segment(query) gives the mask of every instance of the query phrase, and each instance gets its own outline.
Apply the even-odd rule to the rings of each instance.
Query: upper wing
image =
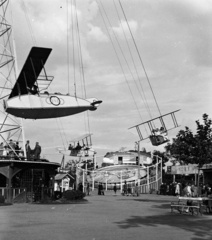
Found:
[[[85,140],[87,142],[91,142],[91,135],[93,134],[86,134],[82,136],[71,140],[68,142],[75,142],[73,143],[79,142]]]
[[[176,122],[175,118],[172,117],[174,117],[174,113],[180,111],[180,109],[176,110],[172,112],[162,115],[156,118],[154,118],[150,120],[144,122],[136,125],[129,128],[128,129],[134,128],[140,126],[140,125],[149,124],[151,122],[152,122],[157,119],[161,119],[165,116],[171,115],[172,118],[174,123]]]
[[[83,135],[77,138],[71,140],[68,142],[78,142],[87,138],[90,138],[92,134],[86,134],[84,135]]]
[[[30,52],[21,71],[9,97],[10,98],[28,93],[29,89],[31,89],[45,65],[46,61],[51,53],[52,49],[46,48],[36,47],[32,47]]]

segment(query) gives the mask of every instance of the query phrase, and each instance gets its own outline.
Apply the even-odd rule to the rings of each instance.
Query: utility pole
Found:
[[[138,141],[137,143],[136,141],[138,152],[138,174],[137,177],[138,175],[137,182],[138,186],[137,187],[137,196],[140,196],[140,141]]]

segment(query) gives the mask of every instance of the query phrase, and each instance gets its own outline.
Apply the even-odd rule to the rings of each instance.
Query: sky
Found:
[[[103,101],[96,111],[83,113],[58,119],[32,120],[23,120],[25,138],[30,140],[31,148],[38,141],[42,147],[42,156],[52,161],[61,162],[62,156],[57,150],[57,146],[67,147],[68,141],[89,132],[92,133],[92,141],[99,164],[106,152],[117,151],[123,147],[127,150],[134,149],[139,137],[135,129],[128,128],[159,116],[180,109],[176,114],[179,127],[169,132],[169,139],[174,138],[179,131],[187,126],[192,130],[196,131],[196,120],[201,120],[204,113],[212,116],[211,100],[212,80],[212,30],[212,2],[208,0],[86,0],[70,1],[60,0],[12,0],[9,10],[8,21],[12,24],[16,50],[17,69],[20,71],[32,46],[47,47],[53,49],[45,66],[47,74],[55,77],[48,91],[74,95],[76,86],[76,95],[84,98],[86,88],[86,98],[94,97]],[[149,151],[158,150],[163,151],[165,145],[158,147],[153,147],[148,139],[140,142],[140,147]],[[79,43],[77,46],[76,33],[76,26],[78,26],[80,39],[80,45],[83,67],[80,63],[78,55]],[[141,132],[144,137],[148,137],[148,128],[142,127]],[[167,128],[172,127],[172,122],[167,118]],[[84,86],[80,71],[84,69]]]

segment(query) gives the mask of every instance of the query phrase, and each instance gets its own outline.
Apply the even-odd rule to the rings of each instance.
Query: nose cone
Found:
[[[85,99],[90,102],[92,107],[94,108],[92,109],[90,110],[96,110],[97,108],[102,102],[101,100],[97,100],[96,98],[92,98],[88,99]]]
[[[91,105],[95,107],[97,107],[103,102],[101,100],[97,100],[91,103]]]

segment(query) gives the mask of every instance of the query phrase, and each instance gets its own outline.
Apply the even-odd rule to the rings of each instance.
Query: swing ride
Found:
[[[48,93],[47,91],[41,92],[43,89],[39,87],[39,82],[44,81],[49,82],[49,86],[53,80],[53,77],[47,76],[44,66],[47,59],[52,49],[46,48],[37,47],[33,47],[30,52],[23,67],[11,92],[7,100],[4,100],[4,108],[6,112],[17,117],[28,119],[38,119],[55,118],[68,116],[80,113],[88,110],[92,111],[96,110],[99,105],[102,101],[95,99],[97,98],[84,99],[74,96],[66,95],[58,93]],[[44,75],[41,76],[39,75],[43,69]]]

